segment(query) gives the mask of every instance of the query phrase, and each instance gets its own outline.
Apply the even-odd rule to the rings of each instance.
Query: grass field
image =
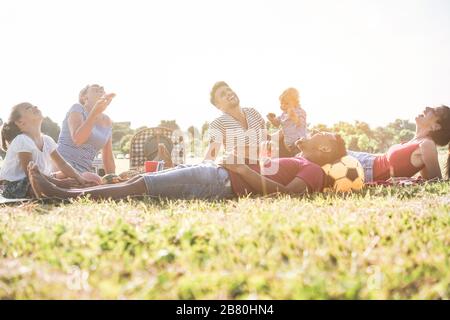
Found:
[[[50,204],[34,203],[16,207],[12,206],[0,207],[0,299],[80,299],[133,299],[137,298],[164,299],[328,299],[450,299],[450,184],[443,182],[404,188],[373,188],[347,197],[328,194],[311,196],[303,199],[286,197],[251,199],[221,202],[186,201],[158,202],[150,200],[94,203],[87,198],[65,204]]]
[[[251,199],[223,202],[182,201],[170,202],[135,201],[94,203],[86,199],[63,205],[31,204],[20,207],[0,207],[0,298],[97,298],[242,299],[310,299],[339,298],[398,299],[403,298],[448,299],[450,295],[450,211],[449,183],[402,188],[371,189],[353,196],[318,195],[303,199],[280,198]]]

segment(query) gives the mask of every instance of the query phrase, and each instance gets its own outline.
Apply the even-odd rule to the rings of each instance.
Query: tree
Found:
[[[360,121],[355,121],[355,125],[354,123],[356,133],[364,134],[365,135],[369,138],[373,138],[373,132],[368,124],[364,122]]]
[[[397,132],[399,132],[404,129],[409,130],[414,132],[416,127],[414,123],[412,123],[407,120],[396,119],[394,122],[388,124],[387,127],[388,129],[392,129]]]
[[[358,147],[359,151],[374,152],[377,147],[377,143],[375,140],[371,139],[366,135],[360,135],[358,141]]]
[[[200,131],[194,126],[190,126],[187,131],[188,131],[188,133],[191,139],[198,138],[200,138]]]
[[[413,131],[406,129],[402,129],[398,134],[396,137],[397,137],[397,141],[401,143],[404,142],[411,140],[414,136],[415,135]]]
[[[134,130],[130,128],[130,122],[115,122],[113,123],[112,132],[112,139],[113,145],[118,146],[122,145],[121,144],[121,140],[124,136],[135,133],[134,132]]]
[[[204,137],[209,128],[209,122],[207,121],[205,122],[204,122],[201,128],[201,133],[202,137]]]
[[[394,131],[389,129],[385,127],[377,127],[374,131],[374,138],[377,142],[377,145],[376,152],[384,152],[393,144],[394,138]]]
[[[136,133],[144,129],[148,129],[148,127],[146,126],[142,126],[137,128],[133,131]]]
[[[43,133],[51,137],[56,141],[58,141],[59,136],[60,132],[60,128],[58,124],[52,121],[49,117],[45,117],[43,120],[41,130]]]
[[[180,128],[176,122],[176,120],[161,120],[160,124],[158,125],[161,127],[163,127],[174,130],[179,130]]]
[[[338,133],[342,135],[351,135],[356,134],[356,130],[355,126],[350,123],[349,123],[341,121],[333,125],[332,130],[333,132]]]
[[[125,154],[129,154],[130,153],[131,141],[133,134],[129,134],[122,137],[122,139],[120,141],[120,148],[121,152]]]
[[[328,127],[324,124],[320,124],[320,123],[311,127],[309,130],[311,133],[318,132],[331,132],[332,130],[332,129]]]
[[[200,144],[201,146],[201,138],[200,131],[194,126],[190,126],[187,130],[189,136],[190,144],[190,152],[195,154],[196,152],[196,146],[197,148]]]
[[[340,134],[346,142],[346,146],[349,150],[370,152],[375,153],[385,152],[388,148],[394,144],[404,142],[410,140],[414,135],[415,125],[407,120],[396,119],[394,122],[390,123],[385,127],[377,127],[373,131],[367,123],[360,121],[355,121],[354,124],[342,121],[335,124],[330,128],[323,124],[317,124],[310,129],[311,134],[315,131],[323,131],[334,132]]]

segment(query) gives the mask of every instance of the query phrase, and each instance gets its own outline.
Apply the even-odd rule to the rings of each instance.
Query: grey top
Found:
[[[282,128],[286,145],[293,146],[297,140],[301,138],[306,137],[307,133],[306,128],[306,112],[301,108],[299,107],[294,110],[300,120],[300,124],[296,125],[289,117],[288,112],[283,112],[278,118],[279,121]]]
[[[85,121],[89,114],[81,104],[75,104],[70,109],[66,115],[64,120],[62,126],[58,141],[58,151],[64,159],[74,167],[78,172],[82,173],[87,171],[92,172],[94,171],[92,164],[94,159],[101,149],[106,145],[112,134],[112,126],[107,126],[107,127],[95,124],[88,139],[83,145],[77,146],[74,143],[71,136],[68,121],[69,115],[74,112],[80,113]]]

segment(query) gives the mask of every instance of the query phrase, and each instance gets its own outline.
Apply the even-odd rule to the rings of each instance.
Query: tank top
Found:
[[[424,168],[424,164],[420,167],[414,167],[411,163],[411,154],[419,147],[420,143],[405,143],[392,146],[387,153],[376,157],[374,161],[373,172],[375,181],[383,181],[387,180],[391,177],[411,177]]]
[[[81,114],[84,120],[86,120],[89,114],[81,104],[74,104],[66,115],[64,120],[62,126],[58,141],[58,151],[64,159],[74,167],[78,172],[82,173],[87,171],[92,172],[94,171],[92,165],[94,159],[101,149],[103,148],[110,138],[112,134],[112,126],[107,127],[95,124],[92,130],[91,134],[86,142],[80,146],[76,146],[73,141],[70,132],[68,121],[68,119],[71,113],[76,112]]]

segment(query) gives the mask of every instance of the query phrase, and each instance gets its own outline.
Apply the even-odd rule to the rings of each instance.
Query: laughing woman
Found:
[[[104,168],[106,174],[115,173],[115,164],[112,149],[112,122],[110,118],[103,113],[115,96],[115,93],[105,94],[104,88],[96,84],[89,85],[82,89],[79,95],[79,103],[73,105],[66,115],[62,127],[58,142],[58,151],[67,162],[69,162],[79,173],[93,172],[93,160],[101,150]]]
[[[2,195],[6,198],[22,198],[34,196],[31,189],[27,168],[30,162],[34,162],[44,175],[50,176],[54,167],[61,171],[65,176],[72,179],[79,186],[83,186],[90,185],[89,179],[80,174],[61,157],[57,150],[56,144],[52,138],[42,133],[41,129],[43,118],[41,110],[30,103],[26,102],[14,106],[9,117],[9,121],[2,126],[1,133],[1,137],[2,147],[6,154],[5,160],[0,171],[0,180],[6,185]],[[64,181],[52,179],[51,181],[61,186],[69,186],[74,184],[69,178]]]
[[[418,115],[415,119],[416,125],[416,133],[413,139],[405,143],[392,146],[385,154],[377,155],[361,152],[348,151],[348,154],[357,158],[361,163],[364,168],[366,182],[381,181],[385,181],[392,177],[411,177],[419,172],[422,177],[427,180],[435,179],[442,179],[442,174],[438,159],[438,153],[437,146],[445,146],[449,144],[450,140],[450,108],[443,105],[435,108],[426,107],[422,114]],[[446,170],[446,178],[449,179],[450,144],[449,147],[449,153],[447,157]]]

